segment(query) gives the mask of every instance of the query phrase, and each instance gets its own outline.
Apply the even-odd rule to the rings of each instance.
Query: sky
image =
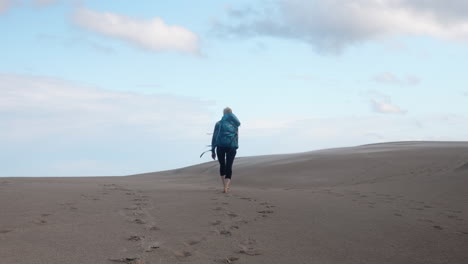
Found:
[[[467,141],[468,135],[468,2],[464,0],[213,0],[132,1],[124,0],[0,0],[0,176],[117,176],[173,169],[210,161],[209,155],[198,157],[210,143],[215,122],[219,120],[225,107],[230,106],[241,122],[238,157],[300,152],[381,142],[414,140]]]

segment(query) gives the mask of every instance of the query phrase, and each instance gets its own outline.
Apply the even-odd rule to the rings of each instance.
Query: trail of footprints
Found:
[[[254,238],[242,239],[238,231],[244,226],[253,221],[263,221],[274,213],[275,206],[267,202],[260,202],[252,198],[227,195],[221,197],[217,192],[217,196],[212,198],[213,204],[213,210],[215,217],[209,224],[213,227],[211,232],[204,237],[197,239],[191,239],[184,242],[185,248],[174,250],[172,252],[175,257],[181,260],[185,259],[189,260],[193,254],[191,250],[198,246],[211,235],[218,236],[222,236],[239,246],[227,257],[220,259],[212,259],[213,263],[234,263],[244,257],[252,257],[262,255],[263,251],[259,249],[257,241]],[[151,206],[147,197],[140,192],[136,191],[114,184],[104,186],[105,192],[114,191],[118,191],[128,196],[132,203],[132,205],[123,209],[121,213],[124,217],[136,225],[142,226],[142,232],[145,235],[133,234],[126,238],[129,242],[139,243],[142,250],[138,256],[132,256],[121,258],[109,258],[109,262],[131,264],[146,264],[145,260],[147,255],[160,248],[160,244],[151,233],[159,230],[155,223],[154,218],[149,212]],[[256,209],[254,218],[253,216],[245,217],[231,210],[230,209],[230,199],[239,199],[249,203],[254,203],[250,206]]]
[[[394,195],[378,193],[377,192],[363,193],[356,191],[345,191],[345,193],[341,193],[328,189],[324,189],[323,192],[336,197],[345,197],[350,195],[352,201],[364,206],[371,208],[384,205],[395,208],[392,210],[395,217],[405,217],[405,211],[410,210],[414,212],[420,212],[416,215],[419,215],[418,221],[428,224],[431,227],[436,230],[444,230],[444,227],[435,220],[434,221],[434,216],[440,216],[449,218],[457,223],[462,223],[466,220],[460,216],[464,213],[460,210],[455,210],[449,209],[441,210],[435,206],[427,204],[422,201],[407,199],[402,195]],[[466,229],[457,231],[458,234],[468,235],[468,229]]]
[[[215,207],[212,209],[216,218],[210,223],[212,225],[214,234],[223,236],[231,240],[238,245],[238,248],[233,250],[231,255],[221,259],[214,260],[215,263],[233,263],[237,261],[242,257],[251,257],[261,255],[264,253],[260,248],[256,240],[250,237],[247,239],[243,239],[237,233],[243,226],[247,225],[253,221],[260,221],[274,213],[275,206],[267,202],[260,202],[253,198],[248,197],[232,196],[226,195],[228,196],[213,197]],[[235,198],[251,203],[251,208],[256,208],[255,216],[246,217],[238,214],[230,209],[229,199],[237,199]]]
[[[125,239],[130,242],[134,243],[138,243],[139,247],[141,250],[139,256],[131,256],[120,258],[108,258],[109,262],[132,264],[145,264],[146,255],[160,248],[160,243],[154,239],[153,233],[160,230],[156,224],[155,219],[148,210],[152,209],[150,202],[147,196],[143,194],[143,192],[139,190],[134,190],[115,184],[107,184],[102,186],[104,190],[103,195],[113,191],[118,191],[123,195],[127,196],[132,205],[124,208],[119,213],[128,221],[138,226],[141,226],[141,231],[137,234],[130,234]]]
[[[261,202],[254,198],[231,195],[221,195],[217,192],[215,197],[211,198],[213,205],[213,210],[215,217],[209,224],[213,231],[200,239],[191,239],[184,242],[185,248],[171,251],[176,258],[189,260],[193,254],[190,250],[199,245],[211,235],[220,236],[238,245],[231,254],[221,259],[213,259],[212,263],[234,263],[244,257],[253,257],[261,255],[264,253],[260,248],[256,240],[250,237],[248,239],[242,238],[239,231],[246,225],[252,222],[259,221],[264,221],[274,214],[274,210],[275,206],[267,202]],[[122,257],[108,257],[109,263],[139,264],[148,264],[145,260],[150,254],[154,254],[162,245],[156,238],[157,233],[160,229],[156,224],[155,218],[148,212],[153,208],[147,196],[138,190],[133,190],[117,184],[103,184],[100,195],[107,195],[113,192],[117,192],[128,197],[131,205],[122,209],[119,213],[125,219],[139,227],[140,231],[123,238],[132,243],[136,243],[140,249],[139,254]],[[238,199],[250,203],[250,207],[256,211],[250,211],[248,216],[241,215],[231,210],[230,203],[233,199]],[[74,211],[79,209],[76,201],[58,203],[62,210]],[[48,217],[54,214],[48,213],[42,213],[34,222],[39,225],[43,225],[48,224]],[[97,202],[105,197],[101,196],[88,194],[81,194],[80,198],[87,201]],[[14,231],[10,229],[2,229],[0,234],[4,234]]]

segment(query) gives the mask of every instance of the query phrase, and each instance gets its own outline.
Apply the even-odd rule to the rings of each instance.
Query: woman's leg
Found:
[[[231,181],[232,173],[232,168],[235,157],[237,152],[235,148],[231,148],[226,154],[226,174],[225,187],[225,191],[226,193],[229,189]]]
[[[222,181],[223,186],[226,191],[225,185],[226,186],[225,178],[226,172],[226,151],[225,149],[221,147],[217,147],[216,151],[217,153],[218,160],[220,164],[220,174]]]

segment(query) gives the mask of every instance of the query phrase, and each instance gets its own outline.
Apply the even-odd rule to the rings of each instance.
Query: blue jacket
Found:
[[[224,114],[221,120],[217,122],[215,126],[211,144],[212,152],[214,152],[216,147],[225,147],[238,148],[238,128],[241,124],[237,117],[231,113],[227,113],[229,114]]]

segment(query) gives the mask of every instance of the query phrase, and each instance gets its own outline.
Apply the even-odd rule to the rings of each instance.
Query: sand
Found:
[[[375,263],[444,263],[457,264],[468,263],[468,142],[395,142],[294,154],[237,158],[234,165],[233,185],[229,194],[223,194],[216,161],[177,170],[120,177],[53,178],[0,178],[0,264],[29,264],[136,263],[140,264],[161,263]]]

